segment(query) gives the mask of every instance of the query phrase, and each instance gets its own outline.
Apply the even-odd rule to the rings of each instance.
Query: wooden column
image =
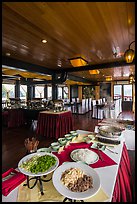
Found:
[[[100,97],[100,86],[95,86],[95,98],[97,101]]]
[[[16,80],[15,89],[15,98],[20,98],[20,80]]]
[[[48,93],[47,88],[48,90],[47,85],[48,84],[45,84],[44,89],[44,98],[48,99],[46,98],[48,98]]]
[[[32,81],[34,81],[30,78],[28,78],[27,81],[27,101],[32,99],[33,97],[33,87],[32,89],[33,85],[32,87]]]
[[[57,86],[55,82],[56,80],[56,74],[52,74],[52,100],[58,99],[57,98],[58,94],[57,93]]]
[[[111,98],[114,99],[114,82],[111,82]]]
[[[32,97],[35,98],[35,85],[33,85],[32,88]]]
[[[81,102],[82,100],[82,86],[78,86],[78,97]]]
[[[62,87],[62,99],[64,99],[64,87]]]

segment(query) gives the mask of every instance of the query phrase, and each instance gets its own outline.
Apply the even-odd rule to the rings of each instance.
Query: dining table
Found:
[[[72,112],[70,111],[64,111],[56,112],[53,110],[48,110],[46,111],[41,111],[39,112],[37,125],[36,134],[39,135],[43,136],[47,138],[54,138],[56,139],[62,137],[66,134],[73,130],[73,123]]]
[[[24,112],[22,108],[9,108],[4,111],[3,112],[3,119],[4,125],[8,127],[9,128],[21,127],[21,126],[25,125],[26,120],[25,117]]]
[[[112,147],[106,148],[102,152],[100,149],[100,153],[104,159],[104,163],[100,158],[95,164],[89,166],[92,168],[96,171],[99,176],[100,180],[100,189],[95,195],[91,197],[91,202],[99,202],[97,201],[104,202],[132,202],[132,196],[131,185],[132,187],[131,178],[131,174],[130,163],[127,150],[123,133],[121,135],[120,141],[121,141],[119,145],[115,145]],[[7,196],[2,195],[2,202],[20,202],[25,201],[29,202],[34,201],[39,201],[36,196],[31,189],[31,200],[27,200],[27,196],[28,189],[24,194],[24,198],[21,194],[23,194],[23,188],[21,183],[18,187],[17,187]],[[54,154],[59,158],[59,167],[64,162],[72,162],[71,158],[67,157],[69,151],[73,149],[73,150],[77,148],[88,148],[92,145],[81,141],[80,141],[76,143],[70,143],[70,145],[60,153],[56,152],[51,152]],[[53,192],[53,194],[50,193],[50,197],[48,200],[48,194],[44,195],[46,196],[43,201],[51,201],[51,195],[52,197],[52,201],[57,201],[57,199],[54,193],[56,194],[56,190],[52,185],[52,189],[51,189],[50,185],[48,190],[47,188],[47,192]],[[83,136],[87,135],[92,133],[89,131],[81,130],[77,130],[77,133],[82,136]],[[65,199],[62,195],[58,194],[61,197],[59,201],[63,201]],[[104,193],[105,196],[103,198],[101,193],[99,194],[101,189]],[[19,199],[19,194],[20,193],[20,199],[22,198],[24,200],[20,200]],[[85,202],[89,202],[90,201],[84,200]]]

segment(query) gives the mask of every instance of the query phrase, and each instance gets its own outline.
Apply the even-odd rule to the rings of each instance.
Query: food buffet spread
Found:
[[[118,176],[121,174],[121,162],[125,162],[125,169],[122,169],[122,174],[126,182],[125,186],[128,192],[123,197],[123,199],[132,201],[130,182],[130,165],[125,142],[123,131],[126,131],[127,126],[123,123],[119,123],[115,125],[114,121],[110,126],[106,123],[102,121],[103,125],[99,124],[97,132],[90,132],[82,130],[70,131],[61,138],[57,138],[48,148],[41,148],[37,150],[37,152],[29,154],[24,157],[19,161],[17,170],[26,176],[26,180],[16,188],[7,196],[2,197],[3,201],[7,201],[11,199],[14,201],[52,201],[78,201],[76,200],[89,202],[96,201],[113,201],[118,199],[116,192],[118,189],[122,192],[124,188],[117,185]],[[49,190],[51,190],[56,194],[50,195]],[[99,139],[98,135],[104,139],[103,141]],[[37,182],[41,183],[38,188]],[[32,180],[36,179],[35,184]],[[124,154],[124,157],[125,161],[122,159]],[[124,173],[128,170],[128,174]],[[134,126],[132,126],[133,130]],[[23,195],[27,194],[27,196]]]

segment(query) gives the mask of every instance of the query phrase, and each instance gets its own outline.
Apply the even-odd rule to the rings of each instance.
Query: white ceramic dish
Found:
[[[70,131],[70,134],[77,133],[76,131]]]
[[[58,141],[61,145],[65,145],[67,143],[67,139],[65,138],[59,138]]]
[[[51,142],[51,147],[53,151],[58,151],[60,147],[60,143],[58,142],[53,142],[52,144]]]
[[[71,134],[73,137],[78,136],[78,133],[76,131],[75,133],[71,133]]]
[[[88,137],[89,139],[94,140],[95,139],[95,135],[97,134],[93,133],[95,134],[89,134]]]
[[[39,176],[46,175],[52,172],[57,168],[59,164],[59,160],[58,159],[54,154],[45,152],[41,152],[37,153],[33,153],[26,156],[21,159],[18,164],[18,168],[20,172],[26,175],[31,176]],[[55,166],[54,164],[51,168],[44,172],[40,172],[36,174],[29,172],[20,167],[20,166],[23,162],[27,162],[26,161],[34,156],[38,155],[37,156],[49,155],[55,158],[56,160]]]
[[[97,155],[94,151],[93,151],[86,148],[85,149],[81,148],[82,149],[77,149],[73,150],[70,154],[71,159],[74,161],[80,161],[85,163],[90,164],[96,163],[99,159],[98,153]]]
[[[67,140],[70,140],[74,137],[70,134],[66,134],[65,137]]]
[[[59,193],[64,196],[71,199],[79,200],[83,199],[87,199],[91,197],[97,193],[99,191],[100,187],[100,179],[98,173],[92,168],[87,165],[82,163],[83,162],[68,162],[66,163],[65,163],[60,166],[54,171],[52,179],[53,183],[54,186]],[[89,176],[92,176],[93,180],[93,188],[88,189],[87,191],[81,192],[73,192],[66,187],[65,186],[61,181],[61,177],[63,172],[66,170],[72,168],[70,167],[75,168],[79,168],[84,171],[85,174]]]

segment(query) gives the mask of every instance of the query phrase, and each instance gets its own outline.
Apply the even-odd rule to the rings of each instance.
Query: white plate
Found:
[[[88,149],[88,148],[83,149],[82,147],[81,149],[77,149],[73,150],[70,154],[71,159],[74,161],[80,161],[84,162],[88,164],[92,164],[97,162],[99,159],[99,158],[98,154],[93,151]],[[82,151],[84,154],[85,155],[87,156],[87,152],[91,153],[90,154],[89,157],[90,159],[92,157],[93,158],[92,161],[89,161],[89,158],[88,160],[88,162],[85,161],[84,158],[80,160],[79,158],[76,159],[73,155],[79,151]],[[79,154],[78,155],[79,157]]]
[[[48,148],[41,148],[36,151],[38,152],[46,152],[50,153],[51,152],[51,148],[50,147]]]
[[[41,152],[37,153],[33,153],[26,156],[21,159],[18,164],[18,168],[20,172],[26,175],[31,176],[41,176],[46,175],[52,172],[57,168],[59,164],[59,160],[58,159],[54,154],[45,152]],[[36,174],[26,171],[22,168],[20,166],[21,164],[34,156],[37,156],[35,155],[40,156],[49,155],[54,157],[56,160],[56,161],[55,165],[54,165],[46,171],[44,172],[40,172]]]
[[[87,165],[82,163],[83,162],[67,162],[58,167],[54,172],[52,178],[53,184],[57,191],[64,196],[71,199],[79,200],[83,199],[87,199],[91,197],[97,193],[100,188],[100,179],[98,173],[92,168]],[[62,173],[66,170],[71,168],[80,168],[86,175],[91,176],[92,176],[93,180],[93,188],[88,189],[87,191],[81,192],[73,192],[63,185],[63,184],[60,179],[61,179]]]

